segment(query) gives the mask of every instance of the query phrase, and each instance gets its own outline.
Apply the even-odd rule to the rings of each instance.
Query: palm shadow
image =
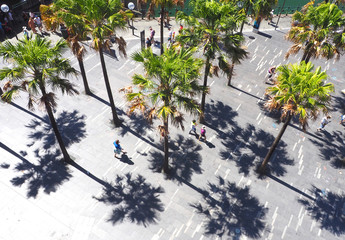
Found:
[[[255,171],[264,158],[275,139],[273,135],[264,131],[261,129],[256,130],[255,126],[251,124],[248,124],[245,129],[238,126],[233,126],[232,129],[225,133],[222,143],[225,149],[220,152],[221,159],[226,160],[234,161],[238,169],[239,173],[243,173],[246,177],[249,175],[251,170]],[[283,176],[286,172],[285,166],[294,164],[293,159],[290,159],[286,148],[287,146],[285,142],[281,140],[278,145],[271,160],[268,164],[268,168],[271,174],[278,176]]]
[[[112,212],[112,213],[107,221],[111,222],[113,225],[124,222],[126,220],[146,227],[150,224],[156,223],[159,218],[159,212],[164,211],[163,204],[159,198],[159,195],[165,191],[161,186],[155,187],[148,183],[144,177],[140,175],[133,177],[131,173],[128,173],[123,176],[117,175],[117,176],[114,182],[108,184],[108,186],[104,186],[102,195],[99,197],[94,196],[94,198],[101,202],[115,207]]]
[[[53,153],[48,153],[41,155],[38,148],[35,152],[35,156],[38,160],[38,164],[34,164],[25,159],[26,160],[17,164],[14,169],[21,175],[10,180],[14,186],[22,186],[25,182],[27,185],[27,197],[31,197],[35,198],[38,194],[40,189],[43,189],[43,193],[49,194],[56,191],[60,185],[69,180],[72,176],[69,170],[66,165],[63,161],[59,160],[61,153],[57,151]]]
[[[203,171],[201,167],[201,154],[198,152],[203,148],[195,140],[190,138],[186,138],[179,134],[175,140],[170,141],[169,150],[172,151],[169,155],[169,178],[176,181],[180,184],[186,182],[190,182],[193,174],[201,174]],[[161,172],[163,164],[164,158],[162,151],[156,151],[150,152],[150,156],[149,160],[150,164],[149,168],[155,172]]]
[[[315,139],[309,139],[311,142],[317,146],[320,152],[319,156],[325,161],[330,161],[331,165],[335,168],[345,168],[345,158],[344,154],[345,150],[345,134],[341,131],[334,131],[331,133],[324,131],[323,133],[322,131],[323,138],[322,136],[321,140]]]
[[[153,127],[142,115],[138,114],[133,114],[129,115],[129,120],[126,121],[126,127],[121,128],[119,132],[120,135],[123,136],[128,132],[135,133],[140,136],[145,136],[147,132],[153,130]]]
[[[67,147],[74,143],[77,143],[81,141],[81,139],[86,137],[85,122],[85,115],[79,115],[79,111],[75,110],[72,112],[63,111],[57,118],[56,121],[65,146]],[[37,141],[43,141],[43,148],[47,150],[57,143],[55,135],[50,123],[48,116],[44,116],[45,121],[44,122],[33,119],[26,127],[31,128],[33,131],[29,134],[29,138],[32,139],[32,143],[28,144],[29,146],[33,145]]]
[[[195,207],[197,213],[205,217],[204,224],[205,229],[204,232],[205,236],[215,235],[219,238],[233,236],[234,239],[239,239],[243,236],[255,239],[261,238],[262,233],[265,229],[265,221],[267,210],[259,201],[256,197],[250,195],[248,185],[243,188],[237,187],[235,183],[227,182],[222,178],[218,176],[218,183],[216,184],[208,183],[208,187],[212,197],[203,196],[203,199],[197,203],[190,204],[194,209]]]
[[[325,229],[335,235],[339,236],[345,233],[345,196],[343,193],[342,195],[331,192],[326,192],[314,186],[313,186],[311,190],[317,197],[316,201],[313,201],[305,199],[299,199],[298,202],[303,205],[308,212],[312,219],[320,223],[322,229]]]
[[[207,123],[204,125],[206,125],[210,128],[218,132],[218,133],[223,131],[222,130],[232,125],[236,125],[233,119],[239,114],[237,112],[233,110],[230,106],[224,104],[223,102],[211,100],[211,104],[207,103],[205,107],[205,119]]]

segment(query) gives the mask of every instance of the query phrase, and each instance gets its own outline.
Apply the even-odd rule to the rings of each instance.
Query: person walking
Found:
[[[326,125],[330,122],[331,116],[327,115],[328,116],[323,117],[321,121],[320,126],[317,130],[318,131],[319,131],[323,130]]]
[[[152,43],[150,39],[150,38],[147,37],[146,42],[146,48],[151,48]]]
[[[28,23],[28,25],[35,34],[37,34],[36,26],[33,18],[31,17],[30,16]]]
[[[198,138],[199,142],[202,137],[206,143],[206,127],[204,126],[202,126],[199,138],[199,140]]]
[[[34,19],[34,22],[35,24],[38,28],[42,35],[43,33],[43,27],[42,22],[39,16],[36,15]]]
[[[195,136],[196,134],[196,127],[197,125],[196,120],[193,120],[191,123],[191,128],[189,132],[190,135],[192,131],[193,132]]]
[[[121,147],[120,142],[121,141],[117,140],[115,142],[114,140],[114,144],[113,142],[115,148],[114,151],[114,157],[116,158],[120,158],[116,156],[118,155],[116,154],[121,154],[121,152],[125,153],[124,149]]]
[[[150,40],[152,44],[155,44],[154,39],[155,31],[156,30],[152,29],[151,25],[149,28],[150,30]]]

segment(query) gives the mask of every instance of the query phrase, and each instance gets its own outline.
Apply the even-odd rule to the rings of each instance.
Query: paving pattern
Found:
[[[344,127],[337,123],[341,113],[345,112],[344,97],[340,91],[345,88],[344,58],[338,62],[318,60],[313,62],[327,71],[336,88],[333,98],[331,115],[333,120],[322,133],[315,132],[320,120],[310,122],[308,132],[303,132],[295,121],[287,129],[270,163],[271,174],[260,180],[253,170],[264,157],[280,128],[279,113],[270,113],[263,109],[266,73],[269,66],[296,62],[300,60],[300,55],[284,61],[284,55],[290,44],[284,40],[285,27],[275,31],[267,27],[264,36],[245,31],[246,42],[250,57],[235,68],[233,87],[228,87],[224,76],[209,79],[211,92],[207,99],[206,114],[208,143],[199,142],[195,136],[188,134],[189,124],[194,117],[186,115],[186,131],[171,128],[170,163],[172,170],[171,178],[167,180],[159,170],[163,156],[162,143],[156,128],[158,122],[151,126],[139,115],[126,116],[126,102],[118,89],[129,85],[131,76],[143,69],[129,58],[105,56],[115,103],[124,122],[123,128],[114,129],[110,121],[111,115],[98,54],[90,49],[84,61],[90,87],[94,95],[89,97],[82,93],[83,89],[81,78],[74,80],[81,92],[78,96],[60,96],[55,114],[69,152],[75,161],[72,167],[59,162],[61,157],[46,115],[42,111],[28,112],[25,97],[17,98],[12,105],[0,103],[1,120],[0,151],[0,190],[3,194],[0,203],[1,224],[0,239],[59,239],[63,240],[142,239],[344,239],[345,230],[344,168],[340,160],[344,157]],[[127,152],[120,160],[114,159],[112,142],[118,138]],[[126,34],[128,55],[140,49],[139,38]],[[67,50],[64,55],[70,59],[74,67],[79,68],[75,57]],[[141,27],[146,30],[150,23],[144,22]]]

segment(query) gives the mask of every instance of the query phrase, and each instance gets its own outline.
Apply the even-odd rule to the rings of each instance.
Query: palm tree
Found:
[[[28,92],[28,108],[34,110],[34,104],[45,106],[47,112],[54,132],[63,155],[65,161],[69,162],[71,160],[58,129],[56,121],[53,114],[53,111],[57,105],[55,93],[49,91],[50,85],[53,90],[61,89],[61,92],[72,95],[78,93],[73,84],[69,80],[65,78],[71,75],[76,75],[75,69],[71,67],[68,59],[62,58],[62,51],[67,46],[63,38],[53,45],[49,39],[39,37],[37,34],[34,38],[20,40],[15,45],[8,41],[0,45],[0,54],[6,62],[11,63],[13,67],[5,67],[0,70],[0,80],[8,80],[4,86],[3,100],[10,102],[21,91]]]
[[[185,28],[177,39],[183,46],[200,46],[203,50],[203,54],[206,58],[205,65],[204,81],[203,85],[206,89],[208,77],[213,75],[218,76],[219,69],[229,76],[231,73],[231,64],[228,64],[227,57],[233,57],[235,52],[240,52],[242,56],[246,56],[247,54],[244,50],[240,50],[241,44],[244,40],[242,35],[234,33],[241,21],[245,20],[245,15],[239,12],[235,4],[231,2],[227,3],[220,3],[214,0],[196,0],[192,3],[193,9],[192,14],[188,16],[182,12],[178,12],[177,16],[177,20],[183,21],[187,24],[187,28]],[[199,120],[201,123],[205,123],[204,115],[206,95],[207,91],[202,94],[201,105],[201,109],[202,113]],[[212,65],[212,62],[217,58],[218,62],[218,66]],[[234,62],[237,62],[234,57]]]
[[[109,80],[103,54],[104,49],[109,49],[111,44],[110,37],[114,34],[116,29],[124,29],[126,24],[126,19],[131,16],[131,13],[122,11],[122,4],[120,0],[58,0],[54,3],[61,7],[61,15],[63,19],[69,19],[68,23],[74,26],[73,29],[79,28],[79,26],[86,31],[85,35],[90,35],[92,38],[92,46],[99,54],[105,83],[109,99],[113,120],[115,127],[119,127],[121,125],[121,121],[118,117]],[[126,50],[125,52],[126,42],[122,37],[115,37],[115,40],[118,45],[119,52],[126,57]]]
[[[78,23],[78,21],[74,20],[73,17],[66,12],[62,10],[66,6],[73,8],[79,7],[71,5],[76,3],[74,2],[68,2],[63,0],[61,1],[57,1],[49,6],[45,5],[40,5],[40,10],[43,21],[47,28],[55,32],[60,23],[66,25],[71,36],[67,38],[67,45],[71,48],[72,52],[76,57],[80,68],[80,72],[82,76],[85,92],[88,96],[92,94],[88,84],[83,59],[86,53],[85,47],[81,44],[80,40],[85,40],[86,38],[85,34],[87,33],[86,29],[83,29],[83,25]]]
[[[334,86],[330,83],[326,84],[324,81],[327,79],[327,75],[325,71],[321,71],[321,67],[316,68],[313,72],[314,66],[311,62],[307,63],[303,61],[299,63],[279,66],[277,69],[278,74],[277,84],[271,87],[267,88],[266,92],[271,99],[265,105],[270,110],[282,110],[282,120],[284,120],[284,124],[261,165],[258,169],[260,173],[264,173],[269,160],[285,131],[292,117],[297,116],[304,131],[306,131],[309,119],[315,120],[321,111],[327,113],[329,103],[331,99],[330,93],[334,91]]]
[[[285,56],[287,58],[292,54],[296,54],[302,50],[303,52],[302,61],[309,62],[311,58],[317,58],[322,57],[328,59],[339,58],[340,54],[344,49],[345,44],[344,30],[338,31],[345,23],[345,19],[343,16],[343,12],[334,4],[328,3],[324,3],[316,7],[311,4],[307,4],[305,8],[300,12],[298,11],[294,13],[293,20],[298,22],[295,27],[293,25],[285,37],[293,43],[293,44],[288,51]]]
[[[147,15],[149,16],[154,15],[154,8],[160,6],[160,42],[161,54],[163,54],[164,48],[163,44],[164,42],[164,19],[167,14],[168,16],[168,13],[167,8],[171,8],[173,6],[178,6],[183,7],[184,5],[185,0],[150,0],[150,5],[149,4]],[[144,2],[148,2],[149,0],[141,0]]]
[[[183,114],[180,110],[181,109],[189,113],[199,113],[199,107],[197,103],[192,97],[201,92],[205,88],[198,84],[199,71],[203,63],[201,59],[197,59],[192,56],[196,49],[191,48],[187,50],[183,49],[177,50],[172,47],[166,50],[161,56],[155,56],[150,49],[145,49],[132,55],[132,58],[136,61],[143,64],[145,72],[145,76],[136,74],[133,77],[132,83],[138,91],[134,93],[132,87],[127,89],[126,96],[130,106],[129,114],[136,110],[141,110],[146,117],[151,123],[154,118],[161,118],[163,124],[158,127],[160,133],[164,140],[164,155],[163,172],[169,173],[169,164],[168,160],[169,156],[168,140],[169,130],[169,117],[172,124],[183,129],[184,129],[183,123],[184,119]]]

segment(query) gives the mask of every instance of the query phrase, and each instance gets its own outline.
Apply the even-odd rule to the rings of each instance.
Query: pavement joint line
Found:
[[[126,65],[130,60],[131,59],[127,59],[123,64],[122,66],[118,68],[118,71],[122,70],[122,67],[123,69]]]
[[[286,233],[287,227],[288,226],[285,226],[282,234],[281,239],[284,239]]]
[[[240,103],[236,109],[237,112],[241,106],[241,105]]]
[[[92,70],[99,66],[100,65],[102,64],[100,62],[98,63],[88,70],[85,72],[88,73]]]
[[[214,174],[215,175],[216,175],[222,165],[220,163],[217,169]]]
[[[135,172],[138,168],[138,166],[137,166],[130,171],[131,173]],[[138,154],[138,156],[139,156],[139,155]]]

